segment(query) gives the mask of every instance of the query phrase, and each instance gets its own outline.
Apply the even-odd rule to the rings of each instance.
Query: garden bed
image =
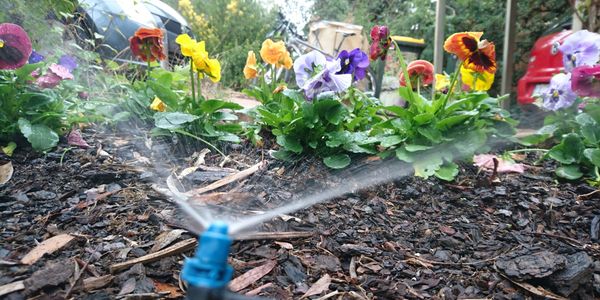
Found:
[[[459,177],[452,183],[408,177],[344,196],[271,221],[259,229],[267,234],[245,234],[245,240],[234,243],[230,262],[235,268],[234,279],[253,268],[255,276],[233,281],[239,293],[250,292],[275,299],[296,299],[313,290],[312,300],[328,294],[335,299],[429,299],[483,298],[510,299],[532,296],[562,297],[590,299],[600,291],[598,260],[600,252],[596,245],[600,211],[596,189],[585,184],[557,183],[544,166],[530,168],[522,175],[499,175],[500,182],[493,182],[488,174],[463,164]],[[101,134],[88,129],[85,135],[94,148],[64,152],[62,147],[42,157],[19,152],[11,160],[15,169],[14,177],[0,189],[2,241],[0,245],[0,292],[8,299],[69,296],[77,299],[140,298],[182,298],[179,276],[184,256],[193,255],[195,234],[184,230],[194,228],[172,202],[152,186],[167,177],[174,164],[183,164],[184,152],[166,144],[154,143],[151,151],[142,151],[143,140],[131,140],[125,135]],[[223,165],[220,155],[207,154],[204,169],[214,171],[212,180],[205,171],[205,184],[225,176],[217,170],[244,169],[264,159],[272,163],[249,178],[220,187],[209,201],[218,201],[232,195],[244,201],[257,201],[267,207],[292,196],[289,192],[300,188],[289,183],[343,177],[344,173],[332,173],[315,158],[296,165],[277,163],[254,148],[242,146],[227,149],[231,160]],[[38,244],[51,238],[60,243],[53,253],[42,256],[30,253]],[[157,254],[156,261],[137,264],[127,263],[139,257],[145,258]]]

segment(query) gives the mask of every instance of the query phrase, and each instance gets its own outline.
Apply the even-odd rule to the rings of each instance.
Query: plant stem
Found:
[[[196,95],[194,79],[193,63],[193,59],[190,59],[190,79],[192,95],[192,99],[194,104],[196,103]]]
[[[198,102],[200,102],[202,101],[201,82],[201,79],[199,71],[197,74],[197,84],[198,98],[197,96]]]
[[[394,44],[394,47],[402,69],[407,87],[410,92],[409,94],[411,99],[406,99],[411,103],[415,103],[413,92],[412,84],[409,76],[406,62],[402,53],[399,46],[396,41],[392,39],[392,43]]]
[[[417,76],[416,80],[417,80],[417,92],[420,96],[420,76]]]
[[[529,152],[549,152],[549,150],[548,149],[536,148],[529,148],[525,149],[519,149],[507,151],[507,153],[512,153]]]
[[[455,87],[457,80],[458,82],[459,71],[461,68],[464,62],[465,61],[461,61],[456,71],[455,70],[455,75],[452,80],[450,85],[448,93],[446,95],[443,100],[443,105],[440,106],[440,110],[443,111],[444,111],[449,99],[453,93],[454,89],[454,85]]]
[[[212,144],[206,140],[184,130],[180,129],[172,129],[172,131],[186,136],[191,137],[200,141],[204,143],[213,149],[224,157],[226,157],[226,155]]]

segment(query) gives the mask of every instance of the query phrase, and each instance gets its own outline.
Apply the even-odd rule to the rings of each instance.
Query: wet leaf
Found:
[[[27,119],[20,118],[18,122],[19,128],[21,132],[29,142],[34,150],[39,151],[46,151],[56,146],[59,140],[59,135],[47,126],[42,124],[31,124]]]
[[[2,185],[8,182],[12,177],[14,171],[13,167],[12,162],[9,161],[8,163],[3,163],[5,164],[0,165],[0,185]]]
[[[14,151],[17,147],[17,144],[14,142],[9,142],[7,145],[7,146],[1,148],[2,152],[8,156],[10,156],[9,157],[13,155]]]
[[[558,168],[555,171],[557,175],[558,176],[566,179],[573,180],[581,178],[583,175],[578,165],[566,165]]]
[[[159,128],[166,129],[175,129],[181,127],[181,125],[197,120],[200,117],[184,113],[176,112],[157,112],[154,116],[155,122],[155,126]]]
[[[229,289],[234,292],[237,292],[249,286],[260,279],[273,270],[277,263],[275,260],[270,260],[263,265],[257,267],[250,270],[236,278],[231,281],[229,285]]]
[[[324,164],[329,167],[333,169],[341,169],[346,167],[350,164],[351,160],[349,156],[346,154],[337,154],[339,155],[334,155],[326,157],[323,160]]]
[[[325,274],[325,275],[315,282],[306,292],[300,299],[306,298],[314,295],[318,295],[328,290],[331,283],[331,278],[329,274]]]
[[[183,296],[180,289],[176,286],[170,284],[157,281],[153,281],[157,292],[160,293],[166,292],[170,293],[166,296],[167,299],[171,299],[182,298]]]
[[[75,129],[68,134],[67,141],[69,145],[77,146],[83,148],[89,148],[90,146],[83,138],[80,131]]]
[[[458,173],[459,172],[458,167],[459,166],[454,163],[446,163],[435,172],[435,176],[441,179],[446,181],[450,181],[454,180],[454,179]]]

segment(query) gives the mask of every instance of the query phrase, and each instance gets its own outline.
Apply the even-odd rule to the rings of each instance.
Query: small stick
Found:
[[[147,263],[156,261],[166,257],[184,252],[194,248],[197,244],[197,240],[195,238],[191,238],[177,243],[171,246],[156,252],[149,254],[124,262],[111,265],[109,269],[111,273],[115,273],[119,271],[130,267],[138,263]]]
[[[314,232],[304,231],[298,231],[296,232],[258,232],[252,233],[245,235],[239,236],[235,236],[234,239],[239,241],[256,240],[278,240],[300,238],[306,238],[314,236]]]
[[[259,170],[267,164],[264,162],[259,162],[251,167],[237,173],[233,174],[204,187],[192,190],[186,193],[187,196],[194,195],[198,195],[218,188],[226,185],[232,182],[243,179],[251,175]]]
[[[78,273],[75,274],[73,282],[70,286],[66,292],[64,297],[65,299],[69,298],[69,297],[77,283],[81,277],[82,275],[86,270],[89,263],[89,260],[85,262],[85,263],[81,268]],[[78,264],[77,260],[75,260],[76,265]]]

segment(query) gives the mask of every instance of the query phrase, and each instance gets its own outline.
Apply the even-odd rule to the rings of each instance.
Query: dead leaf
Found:
[[[111,283],[114,278],[114,276],[110,275],[104,275],[106,276],[93,277],[87,278],[83,280],[83,286],[85,291],[91,291],[104,287],[109,284]]]
[[[281,242],[275,241],[275,244],[279,245],[282,248],[288,250],[293,250],[294,248],[292,244],[287,242]]]
[[[268,260],[267,263],[252,269],[232,280],[229,285],[229,289],[234,292],[237,292],[247,287],[258,280],[266,275],[273,270],[277,263],[275,260]]]
[[[270,287],[274,284],[270,282],[263,285],[246,293],[245,295],[250,296],[255,296],[259,294],[263,289]]]
[[[568,299],[558,295],[546,290],[541,287],[536,287],[528,283],[524,282],[520,282],[513,280],[507,276],[503,275],[505,274],[500,274],[500,275],[514,284],[519,287],[533,294],[546,299],[559,300],[566,300]]]
[[[19,281],[17,281],[0,286],[0,296],[2,296],[18,291],[22,290],[25,288],[23,279]]]
[[[182,298],[183,296],[179,287],[170,284],[157,281],[153,280],[155,288],[158,293],[168,292],[169,294],[165,296],[167,299],[171,299]]]
[[[162,249],[170,244],[177,239],[184,233],[188,231],[180,229],[176,229],[168,232],[164,232],[160,234],[159,235],[156,239],[154,246],[151,248],[150,253],[152,253]]]
[[[8,161],[10,162],[0,165],[0,185],[2,185],[6,183],[10,180],[12,176],[14,171],[13,167],[12,162]]]
[[[433,266],[432,264],[415,257],[411,257],[406,260],[407,263],[416,266],[418,266],[430,269],[434,267]]]
[[[331,283],[331,278],[329,274],[325,274],[325,275],[315,282],[306,292],[300,299],[320,294],[328,290]]]
[[[25,289],[25,293],[30,295],[35,292],[46,287],[54,286],[58,286],[70,279],[75,270],[73,259],[62,259],[64,260],[49,262],[46,265],[32,274],[29,278],[24,281]]]
[[[75,238],[68,234],[61,234],[48,239],[44,241],[38,245],[34,248],[21,259],[21,263],[25,264],[30,265],[38,261],[43,255],[52,253],[61,248],[65,246]]]
[[[77,146],[81,148],[90,148],[90,146],[83,138],[80,131],[76,129],[73,129],[69,134],[67,138],[67,141],[69,145]]]
[[[474,165],[482,169],[489,170],[494,170],[494,160],[495,158],[498,162],[497,172],[500,173],[511,173],[509,172],[518,173],[524,173],[525,168],[525,164],[510,162],[505,160],[495,155],[491,154],[481,154],[479,155],[475,155],[473,159]]]

